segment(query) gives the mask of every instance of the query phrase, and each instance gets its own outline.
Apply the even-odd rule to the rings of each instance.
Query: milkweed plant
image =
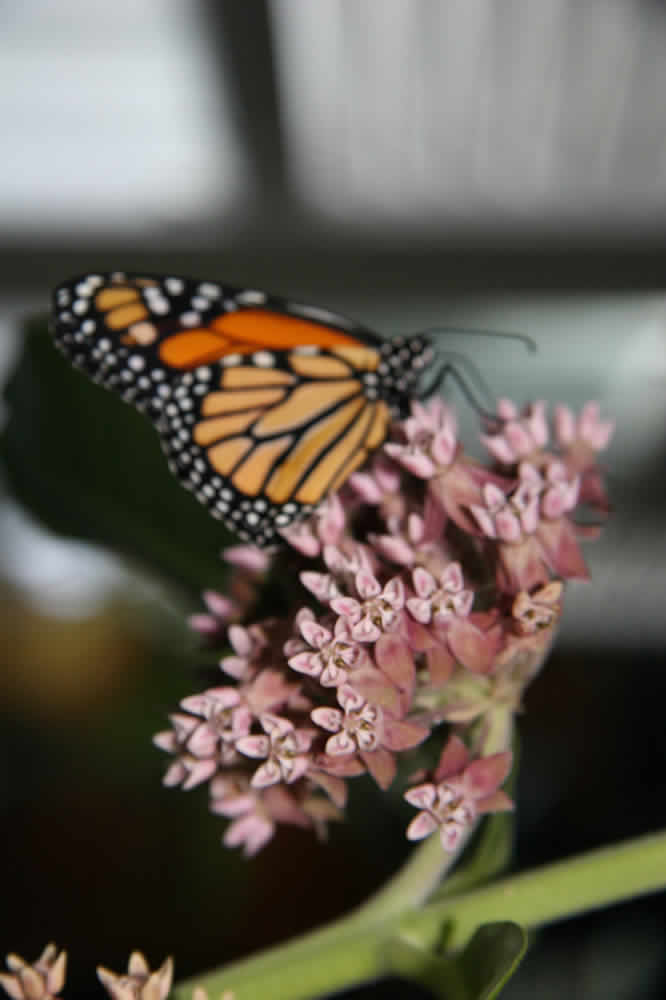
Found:
[[[492,880],[507,863],[503,815],[514,809],[509,784],[515,776],[514,727],[527,687],[543,666],[562,616],[567,581],[589,578],[579,542],[596,537],[610,508],[597,455],[608,445],[614,426],[589,402],[578,416],[558,405],[549,421],[544,401],[520,409],[503,399],[481,438],[489,460],[471,458],[459,439],[454,411],[439,398],[425,404],[413,402],[410,416],[393,424],[388,440],[365,469],[357,472],[308,519],[284,531],[285,546],[269,552],[241,544],[222,553],[230,569],[228,593],[204,592],[205,609],[188,623],[219,656],[220,684],[183,698],[153,743],[169,757],[163,784],[181,790],[207,785],[211,813],[226,820],[222,843],[251,859],[289,823],[324,839],[331,824],[343,821],[350,781],[375,782],[383,791],[397,786],[413,813],[404,835],[417,846],[402,870],[359,910],[303,938],[172,987],[172,960],[152,973],[140,951],[132,954],[126,974],[98,969],[100,983],[114,1000],[237,1000],[316,997],[389,974],[418,981],[440,998],[496,997],[525,951],[525,929],[657,887],[666,867],[664,837],[645,838],[534,871]],[[59,996],[65,984],[65,955],[50,944],[32,965],[12,953],[0,981],[9,997],[39,1000]],[[257,621],[253,610],[267,580],[295,580],[289,611]]]

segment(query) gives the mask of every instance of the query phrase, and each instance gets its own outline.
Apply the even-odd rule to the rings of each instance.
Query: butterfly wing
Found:
[[[241,536],[261,545],[269,544],[276,532],[310,511],[367,459],[386,437],[390,413],[387,403],[368,394],[364,376],[373,372],[359,368],[359,362],[377,363],[377,352],[361,347],[266,353],[263,366],[256,365],[253,355],[198,368],[179,379],[163,411],[164,417],[160,430],[173,470],[198,499]]]
[[[88,274],[61,284],[54,293],[54,340],[72,362],[97,381],[119,392],[127,400],[157,416],[151,404],[168,394],[160,384],[171,381],[183,372],[233,354],[247,355],[268,349],[281,350],[312,344],[327,346],[381,343],[371,332],[338,315],[287,301],[262,292],[183,278],[118,273]]]
[[[152,415],[174,471],[209,509],[243,536],[263,545],[297,516],[310,511],[327,493],[336,488],[385,440],[390,412],[386,394],[397,385],[385,355],[386,347],[374,334],[340,316],[249,290],[181,278],[118,274],[86,275],[61,285],[55,292],[55,340],[76,366]]]

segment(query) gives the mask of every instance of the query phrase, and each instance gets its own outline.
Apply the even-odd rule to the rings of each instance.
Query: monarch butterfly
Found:
[[[328,493],[338,488],[385,440],[391,415],[404,415],[424,368],[432,362],[435,354],[427,337],[398,338],[389,342],[342,316],[252,290],[172,276],[149,276],[116,272],[108,274],[87,274],[62,283],[54,292],[54,334],[56,343],[72,363],[152,417],[173,471],[193,494],[241,538],[261,546],[275,542],[277,533],[297,518],[309,514]]]

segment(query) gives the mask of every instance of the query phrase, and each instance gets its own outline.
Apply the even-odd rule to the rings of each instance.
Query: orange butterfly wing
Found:
[[[64,284],[55,291],[55,338],[66,355],[92,377],[150,413],[162,437],[173,470],[211,511],[244,537],[264,545],[296,517],[313,509],[330,491],[337,489],[385,438],[392,404],[404,402],[408,385],[426,361],[425,344],[408,343],[399,348],[384,344],[375,335],[340,316],[251,291],[175,277],[130,276],[121,274],[85,276]]]

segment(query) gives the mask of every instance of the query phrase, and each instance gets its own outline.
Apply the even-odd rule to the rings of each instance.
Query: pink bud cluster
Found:
[[[459,441],[454,414],[439,398],[424,406],[414,401],[410,417],[393,425],[388,440],[367,469],[354,474],[339,493],[328,498],[310,519],[284,531],[286,546],[271,557],[247,545],[228,550],[224,557],[234,567],[230,597],[205,592],[206,613],[192,617],[189,624],[214,644],[225,634],[229,649],[219,662],[227,683],[182,700],[168,730],[155,736],[156,745],[174,756],[164,783],[189,789],[207,782],[212,812],[230,819],[223,841],[253,855],[271,839],[279,823],[296,824],[324,835],[329,821],[341,818],[349,780],[367,773],[385,790],[396,778],[398,762],[443,726],[448,737],[434,771],[416,776],[404,798],[419,811],[406,833],[413,840],[438,831],[445,850],[453,850],[479,814],[512,807],[501,787],[511,767],[511,751],[487,752],[486,738],[497,710],[517,711],[524,690],[549,649],[560,614],[564,580],[588,576],[577,538],[594,534],[598,527],[577,525],[574,515],[583,503],[605,516],[609,508],[595,454],[608,444],[614,425],[601,419],[596,404],[587,404],[578,419],[563,405],[555,409],[553,442],[543,401],[520,411],[506,400],[499,403],[497,420],[480,439],[490,454],[490,465],[470,458]],[[265,574],[298,579],[292,614],[249,624],[252,603]]]

